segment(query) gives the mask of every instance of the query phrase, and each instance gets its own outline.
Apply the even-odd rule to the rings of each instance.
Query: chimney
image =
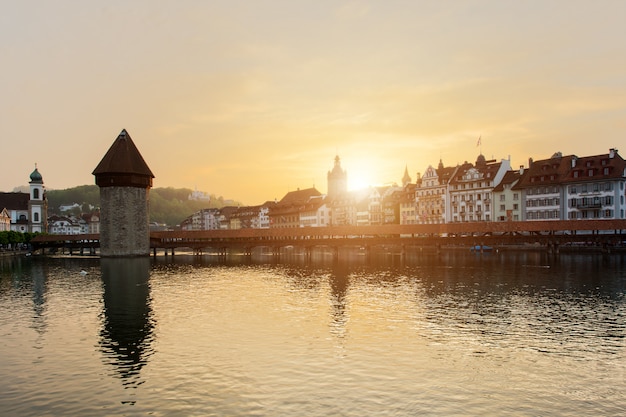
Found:
[[[576,165],[577,161],[577,157],[575,155],[574,157],[572,157],[571,162],[571,166],[573,169]]]
[[[533,159],[531,158],[529,158],[529,162],[528,164],[530,169],[532,167],[533,163]]]
[[[524,166],[522,165],[520,165],[519,172],[520,175],[523,175],[524,173]]]
[[[617,149],[613,148],[612,147],[609,151],[609,158],[612,159],[614,158],[618,151]]]

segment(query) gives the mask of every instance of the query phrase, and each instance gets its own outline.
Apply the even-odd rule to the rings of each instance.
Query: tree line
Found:
[[[149,198],[150,221],[173,226],[180,224],[183,220],[195,212],[205,208],[220,208],[225,205],[224,198],[220,196],[210,195],[210,202],[204,201],[188,200],[192,190],[187,188],[162,187],[150,189]],[[98,208],[100,204],[100,194],[98,185],[84,185],[62,190],[50,190],[46,192],[48,203],[48,215],[64,215],[71,214],[78,217],[83,213],[89,213],[93,211],[90,207]],[[61,205],[71,205],[76,203],[80,206],[65,213],[60,212]]]
[[[15,231],[0,231],[0,248],[11,248],[13,249],[23,244],[28,244],[37,233],[32,233],[28,232],[24,233]]]

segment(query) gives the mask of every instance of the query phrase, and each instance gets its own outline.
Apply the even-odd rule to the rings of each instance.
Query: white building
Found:
[[[450,180],[448,190],[450,205],[450,222],[493,221],[492,193],[494,188],[499,184],[510,167],[510,160],[502,159],[499,163],[494,160],[487,161],[482,154],[478,156],[475,166],[467,162],[458,167]]]
[[[618,153],[617,149],[610,149],[608,154],[599,155],[579,158],[575,157],[571,159],[571,168],[563,179],[563,189],[566,205],[564,218],[572,220],[581,219],[624,219],[626,207],[625,200],[626,162]]]
[[[518,182],[523,171],[523,167],[518,171],[508,171],[498,185],[493,189],[493,210],[494,212],[493,221],[520,221],[522,218],[522,191],[513,188]]]
[[[47,201],[43,179],[36,166],[30,176],[29,189],[29,193],[16,192],[8,193],[0,193],[0,211],[6,208],[6,212],[10,219],[10,230],[25,233],[25,232],[38,233],[46,232],[47,228]]]

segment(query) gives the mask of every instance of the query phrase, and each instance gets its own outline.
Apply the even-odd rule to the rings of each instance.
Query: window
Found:
[[[513,207],[514,210],[518,210],[519,208],[518,204],[514,204]]]
[[[517,200],[519,199],[519,195],[518,193],[514,193],[513,196],[513,200]]]
[[[34,213],[34,222],[39,222],[39,213]]]
[[[500,206],[500,211],[505,211],[505,205],[503,204],[501,205]]]
[[[501,195],[500,196],[500,201],[505,201],[505,195],[503,194]]]
[[[37,188],[36,187],[33,191],[33,199],[39,199],[39,189]]]

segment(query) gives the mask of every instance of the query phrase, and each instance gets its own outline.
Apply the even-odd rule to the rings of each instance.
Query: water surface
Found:
[[[296,256],[277,262],[266,259],[232,259],[222,262],[208,256],[126,260],[46,258],[0,259],[0,408],[6,416],[77,415],[235,416],[518,415],[616,415],[626,413],[626,338],[625,307],[626,259],[623,255],[564,254],[554,257],[533,251],[482,255],[450,250],[441,254],[413,254],[404,259],[388,255],[371,260],[352,255],[335,261],[322,256],[308,262]]]

